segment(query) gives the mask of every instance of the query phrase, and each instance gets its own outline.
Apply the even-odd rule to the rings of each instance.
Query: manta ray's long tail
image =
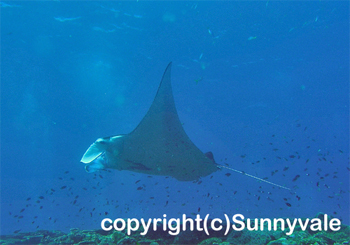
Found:
[[[292,191],[290,190],[292,189],[276,184],[271,182],[263,179],[246,173],[242,171],[237,170],[223,165],[219,165],[218,163],[218,168],[225,168],[239,173],[258,180],[275,186],[288,190]]]

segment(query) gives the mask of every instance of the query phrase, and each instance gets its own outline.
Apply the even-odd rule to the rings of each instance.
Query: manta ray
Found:
[[[163,75],[155,97],[147,113],[138,125],[132,132],[128,134],[99,138],[90,146],[82,157],[81,162],[85,164],[85,169],[88,173],[108,168],[120,170],[125,170],[152,175],[170,176],[180,181],[193,181],[211,174],[222,168],[226,168],[270,184],[286,189],[288,188],[281,186],[237,170],[216,163],[211,152],[203,153],[190,139],[183,128],[177,112],[172,91],[171,82],[171,63],[169,63]]]

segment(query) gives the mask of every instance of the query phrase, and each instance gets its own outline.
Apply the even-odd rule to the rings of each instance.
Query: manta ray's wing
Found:
[[[126,169],[149,174],[171,176],[179,180],[184,181],[195,180],[202,176],[206,176],[218,170],[213,158],[202,153],[189,138],[185,132],[179,119],[175,105],[171,85],[171,62],[165,71],[154,100],[148,112],[134,131],[124,137],[124,148],[120,153],[120,157],[123,161],[119,163],[118,169]]]

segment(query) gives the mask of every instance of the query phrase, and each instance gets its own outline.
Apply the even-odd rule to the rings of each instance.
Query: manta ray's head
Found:
[[[89,147],[83,156],[81,162],[86,164],[85,166],[85,170],[90,173],[93,172],[110,167],[110,158],[115,159],[119,155],[121,148],[123,144],[123,135],[119,135],[117,136],[99,138]]]

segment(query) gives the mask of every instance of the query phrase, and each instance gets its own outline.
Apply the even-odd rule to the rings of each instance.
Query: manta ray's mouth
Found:
[[[108,158],[106,156],[105,152],[103,152],[94,160],[86,165],[85,166],[85,170],[89,173],[95,172],[99,170],[102,170],[108,167]]]

